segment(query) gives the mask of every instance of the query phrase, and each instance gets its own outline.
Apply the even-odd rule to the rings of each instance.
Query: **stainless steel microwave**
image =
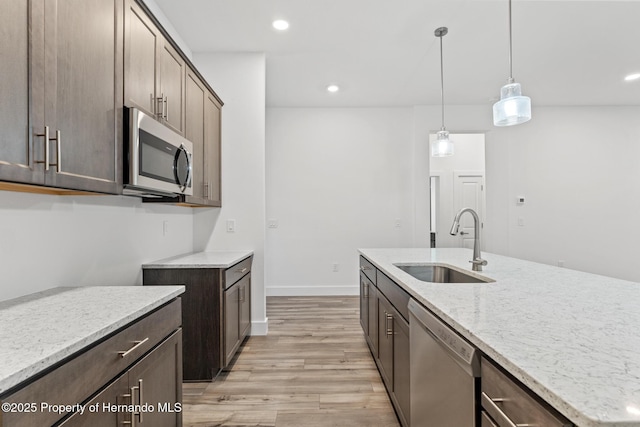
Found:
[[[125,109],[125,152],[126,158],[124,168],[124,194],[146,197],[174,197],[180,194],[193,195],[192,181],[193,171],[192,143],[150,116],[135,108]]]

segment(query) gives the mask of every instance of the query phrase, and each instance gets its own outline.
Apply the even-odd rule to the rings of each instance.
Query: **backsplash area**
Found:
[[[0,300],[8,299],[56,286],[127,285],[138,285],[142,283],[141,264],[149,261],[193,251],[193,214],[190,208],[154,204],[143,204],[139,198],[120,196],[58,196],[10,192],[0,192],[0,237],[0,267],[2,274],[0,285]]]

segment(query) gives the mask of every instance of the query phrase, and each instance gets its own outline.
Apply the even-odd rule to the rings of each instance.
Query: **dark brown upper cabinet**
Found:
[[[160,121],[181,135],[185,136],[185,82],[186,64],[183,58],[162,33],[160,29],[137,3],[133,0],[127,0],[125,12],[124,77],[124,106],[137,108]]]
[[[0,68],[3,99],[0,103],[0,125],[2,129],[0,145],[0,180],[65,189],[118,194],[121,190],[122,178],[122,34],[123,16],[122,3],[116,0],[14,0],[2,2],[0,6],[0,53],[2,57]]]
[[[185,137],[193,143],[194,156],[193,177],[193,196],[185,196],[185,202],[189,204],[216,207],[221,206],[221,163],[220,159],[221,151],[221,110],[222,104],[218,98],[210,92],[204,83],[193,70],[188,69],[186,79],[186,128]]]

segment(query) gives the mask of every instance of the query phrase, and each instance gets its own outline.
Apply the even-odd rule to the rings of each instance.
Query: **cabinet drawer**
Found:
[[[408,293],[405,291],[398,285],[382,273],[378,272],[377,277],[377,287],[386,297],[406,321],[408,321],[409,317],[408,303],[410,298]]]
[[[44,403],[62,405],[71,405],[84,402],[88,397],[126,369],[181,325],[181,300],[177,299],[134,323],[102,342],[84,351],[62,365],[3,399],[2,402],[15,403]],[[3,413],[0,418],[2,426],[10,426],[14,427],[51,425],[67,413],[59,414],[55,412],[42,411],[38,409],[35,413]]]
[[[251,271],[252,256],[246,259],[225,270],[225,290],[231,286],[238,281],[238,280]]]
[[[547,404],[536,397],[529,391],[524,388],[495,366],[487,359],[483,357],[481,363],[481,402],[483,410],[487,412],[498,427],[508,427],[514,425],[536,425],[548,427],[568,427],[573,425]]]
[[[362,256],[360,256],[360,269],[369,279],[375,285],[377,285],[376,269],[367,259]]]

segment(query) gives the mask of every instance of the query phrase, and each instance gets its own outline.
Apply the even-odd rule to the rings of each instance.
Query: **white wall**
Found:
[[[0,195],[0,301],[58,286],[123,285],[138,285],[142,283],[141,264],[170,256],[191,252],[193,247],[193,216],[190,208],[141,203],[137,198],[118,196],[55,196],[2,191]],[[163,233],[163,221],[168,221],[168,234]]]
[[[640,231],[635,224],[640,204],[640,107],[548,107],[534,109],[531,122],[515,127],[495,130],[487,138],[487,188],[488,220],[498,237],[487,250],[555,265],[561,259],[566,267],[640,282],[637,257]],[[516,205],[516,196],[526,196],[525,205]],[[524,222],[524,226],[517,225],[520,217]]]
[[[268,108],[267,113],[267,221],[277,220],[278,228],[268,228],[266,252],[268,295],[297,295],[356,294],[358,290],[358,247],[392,247],[411,246],[413,237],[412,132],[412,110],[408,108]],[[338,271],[333,271],[336,263]]]
[[[265,195],[265,56],[258,53],[234,54],[195,54],[193,59],[196,66],[223,101],[222,120],[222,209],[197,209],[194,215],[194,247],[196,251],[213,250],[251,249],[255,251],[252,268],[252,335],[267,334],[266,303],[264,285]],[[236,231],[232,233],[226,232],[226,222],[231,219],[235,220]]]

